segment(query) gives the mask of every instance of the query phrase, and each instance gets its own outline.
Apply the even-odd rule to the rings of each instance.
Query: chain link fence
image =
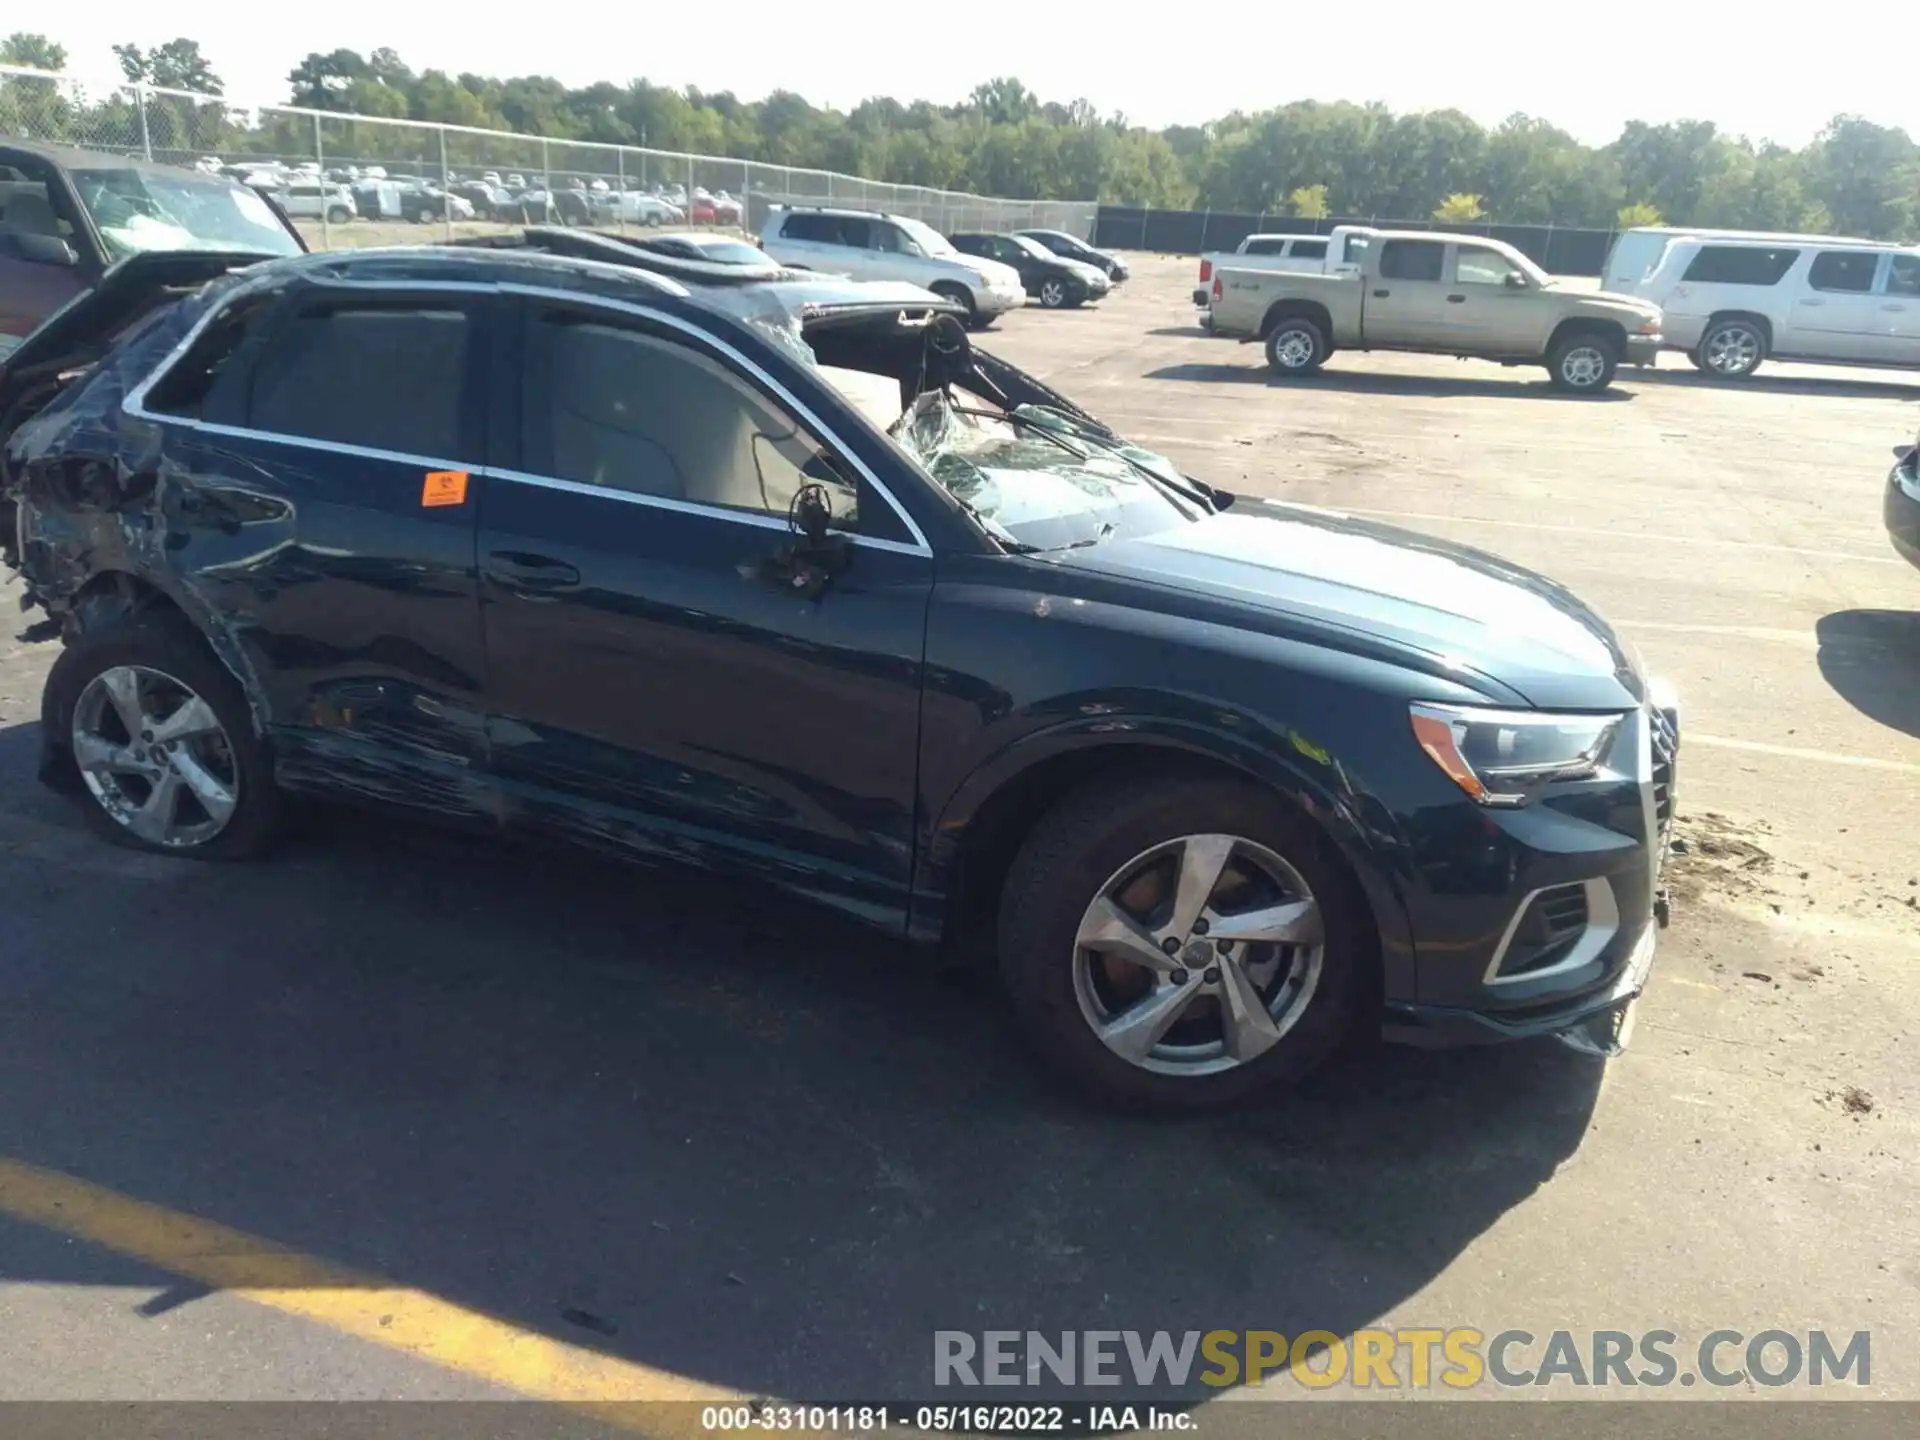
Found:
[[[1001,199],[761,162],[274,105],[244,107],[221,98],[142,85],[91,86],[70,76],[0,65],[0,134],[222,172],[268,193],[292,216],[312,247],[322,249],[409,239],[396,225],[433,226],[449,239],[536,221],[621,230],[715,226],[758,233],[771,206],[829,204],[913,216],[944,232],[1048,227],[1090,238],[1097,210],[1095,203]]]

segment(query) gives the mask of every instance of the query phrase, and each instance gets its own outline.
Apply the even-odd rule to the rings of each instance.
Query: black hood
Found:
[[[1243,499],[1223,513],[1147,536],[1058,553],[1063,564],[1270,610],[1400,651],[1430,672],[1487,679],[1536,707],[1595,710],[1631,707],[1645,698],[1641,676],[1610,626],[1575,596],[1551,580],[1482,551],[1392,526],[1311,509]]]

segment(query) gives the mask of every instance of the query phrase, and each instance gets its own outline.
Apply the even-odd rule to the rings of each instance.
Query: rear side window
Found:
[[[1920,297],[1920,256],[1908,255],[1894,255],[1891,260],[1885,291],[1889,295]]]
[[[1355,235],[1346,237],[1344,246],[1343,263],[1358,265],[1363,262],[1370,244],[1370,237]]]
[[[1702,247],[1692,260],[1682,278],[1686,282],[1768,286],[1777,284],[1800,256],[1798,248],[1747,246],[1709,246]]]
[[[1300,240],[1294,242],[1290,254],[1293,258],[1314,259],[1324,259],[1327,253],[1327,242],[1320,240]]]
[[[781,231],[784,238],[822,243],[841,243],[839,218],[815,213],[794,213],[787,216]]]
[[[1444,244],[1436,242],[1393,240],[1385,243],[1381,252],[1379,271],[1382,278],[1412,281],[1439,281],[1442,275],[1445,252]]]
[[[1881,257],[1877,253],[1858,251],[1825,251],[1816,256],[1809,269],[1809,284],[1814,290],[1853,293],[1870,293]]]
[[[1285,253],[1287,241],[1283,240],[1265,239],[1252,239],[1247,242],[1244,253],[1251,255],[1281,255]]]
[[[463,441],[463,400],[466,393],[471,322],[465,309],[406,305],[363,306],[343,304],[307,309],[273,331],[250,375],[245,424],[259,431],[437,459],[480,460],[475,442]]]

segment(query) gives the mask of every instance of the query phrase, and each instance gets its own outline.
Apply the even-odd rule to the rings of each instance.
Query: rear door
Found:
[[[485,453],[484,380],[494,347],[496,297],[489,291],[312,288],[256,309],[245,301],[211,325],[201,343],[137,402],[162,423],[168,560],[197,598],[222,614],[259,675],[281,780],[291,786],[344,791],[492,826],[498,818],[484,774],[483,657],[474,557],[475,521]]]
[[[1879,357],[1881,330],[1891,330],[1882,321],[1882,301],[1874,292],[1888,256],[1876,251],[1835,249],[1816,251],[1787,309],[1787,323],[1776,338],[1777,351],[1813,359],[1867,361]]]
[[[1449,248],[1446,241],[1394,239],[1383,242],[1375,274],[1364,278],[1363,335],[1365,345],[1384,348],[1426,348],[1454,330],[1457,311],[1446,299],[1451,290],[1445,279]]]

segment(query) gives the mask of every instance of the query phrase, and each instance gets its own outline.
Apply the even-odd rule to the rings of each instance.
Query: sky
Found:
[[[164,21],[146,0],[90,0],[82,5],[14,10],[4,29],[39,28],[69,49],[69,70],[85,78],[115,76],[112,43],[156,44],[182,34],[198,40],[237,103],[286,100],[286,73],[312,50],[394,48],[414,70],[552,75],[570,85],[637,79],[758,98],[778,87],[844,110],[872,94],[955,103],[983,79],[1011,73],[1046,100],[1086,99],[1155,128],[1303,99],[1380,101],[1396,111],[1457,108],[1490,125],[1517,111],[1543,117],[1593,145],[1613,140],[1625,120],[1713,119],[1724,131],[1801,146],[1841,111],[1920,133],[1920,91],[1882,58],[1911,56],[1920,37],[1920,5],[1884,0],[1864,8],[1876,41],[1863,49],[1858,26],[1808,23],[1813,12],[1780,10],[1790,36],[1751,0],[1672,0],[1668,4],[1436,3],[1430,0],[1296,6],[1214,0],[1190,8],[1092,1],[1077,5],[858,4],[843,0],[765,0],[537,8],[394,4],[394,0],[335,0],[263,10],[256,0],[174,0]]]

